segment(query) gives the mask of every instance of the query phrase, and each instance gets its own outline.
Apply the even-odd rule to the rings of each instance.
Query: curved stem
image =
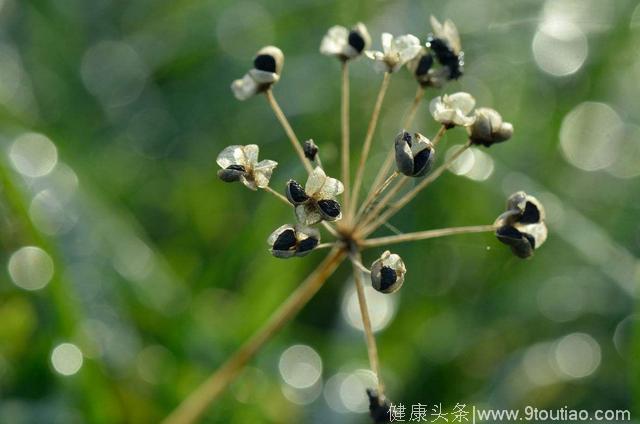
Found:
[[[271,316],[263,326],[250,338],[219,368],[180,404],[163,422],[167,424],[182,424],[193,423],[201,417],[209,406],[224,390],[234,379],[247,363],[285,324],[289,322],[316,293],[344,259],[346,252],[342,249],[333,249],[323,261],[285,301]]]
[[[352,261],[354,278],[365,335],[369,360],[371,369],[377,377],[377,391],[381,399],[384,399],[384,387],[380,373],[379,358],[375,338],[371,324],[368,307],[365,294],[362,273],[360,268],[362,259],[359,252],[352,253]]]
[[[344,186],[343,200],[345,205],[349,206],[350,186],[350,143],[349,98],[349,72],[348,63],[346,60],[342,62],[342,79],[341,90],[342,94],[341,101],[341,116],[342,162],[342,182]]]
[[[308,173],[312,173],[313,169],[309,161],[305,156],[304,151],[300,142],[275,98],[271,89],[265,90],[265,96],[276,117],[282,126],[299,158]]]
[[[377,218],[372,224],[368,224],[361,233],[365,236],[370,234],[390,218],[409,202],[421,191],[434,181],[451,166],[454,161],[471,146],[471,142],[469,141],[459,149],[444,163],[424,179],[411,190],[397,201],[390,205],[388,209]],[[406,180],[402,179],[401,182]]]
[[[350,216],[354,215],[360,188],[361,188],[364,170],[377,124],[379,117],[383,101],[389,84],[391,73],[385,72],[371,117],[368,127],[359,161],[354,184],[351,196],[351,201],[349,209]]]
[[[473,226],[455,227],[423,231],[397,235],[376,238],[365,240],[359,244],[363,249],[368,248],[400,243],[404,242],[424,240],[452,235],[488,232],[492,232],[496,230],[496,226],[492,224],[490,225],[481,225]]]

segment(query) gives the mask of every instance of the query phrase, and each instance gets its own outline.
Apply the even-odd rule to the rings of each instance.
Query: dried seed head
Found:
[[[381,399],[378,395],[376,390],[372,389],[365,390],[369,400],[369,407],[370,415],[374,423],[386,423],[390,422],[391,418],[390,411],[390,402],[386,399]]]
[[[432,52],[438,61],[446,71],[446,79],[457,79],[463,74],[464,58],[464,52],[461,51],[461,44],[458,31],[454,23],[450,20],[446,20],[443,26],[435,17],[431,16],[431,23],[434,33],[429,36],[426,43],[426,47]]]
[[[310,160],[311,161],[315,161],[319,150],[318,146],[316,145],[312,139],[310,139],[303,142],[303,150],[306,158]]]
[[[335,56],[344,61],[356,58],[371,44],[371,38],[364,24],[358,23],[350,30],[342,26],[335,26],[331,27],[321,42],[320,53],[330,56]]]
[[[299,184],[291,179],[287,186],[287,196],[291,203],[296,205],[296,216],[299,222],[304,225],[313,225],[323,220],[330,221],[335,221],[341,219],[342,217],[340,204],[336,201],[336,197],[343,192],[344,188],[342,183],[338,180],[327,176],[320,167],[316,167],[307,180],[303,193]]]
[[[475,144],[480,144],[489,147],[493,144],[505,141],[512,137],[513,133],[513,128],[512,123],[504,122],[500,114],[492,108],[478,108],[475,112],[475,122],[467,128],[471,142]]]
[[[475,105],[475,99],[470,94],[463,92],[458,92],[453,94],[440,96],[432,99],[429,106],[431,114],[435,120],[448,127],[459,126],[468,126],[474,123],[476,117],[469,116]]]
[[[441,88],[448,81],[450,72],[448,68],[441,66],[437,66],[433,53],[428,50],[424,47],[422,47],[420,52],[414,59],[407,63],[407,67],[419,84],[425,87]]]
[[[217,174],[220,179],[226,182],[232,182],[239,181],[252,190],[259,188],[263,188],[268,186],[273,170],[277,166],[277,162],[270,160],[265,160],[258,162],[259,147],[254,144],[244,146],[238,145],[227,146],[217,157],[217,163],[222,169]]]
[[[273,256],[280,258],[289,258],[295,256],[301,257],[306,255],[318,245],[320,241],[320,235],[318,231],[314,229],[296,225],[297,226],[286,224],[275,230],[269,237],[267,242],[270,247],[269,250]]]
[[[266,90],[279,80],[284,62],[284,56],[282,52],[279,48],[272,46],[266,46],[259,50],[254,59],[254,67],[247,72],[242,78],[234,81],[231,86],[233,93],[238,100],[245,100],[257,94]]]
[[[522,258],[527,258],[533,255],[535,249],[539,248],[545,241],[547,237],[547,228],[544,221],[545,217],[545,212],[543,206],[535,197],[528,195],[525,192],[521,191],[513,194],[507,199],[507,211],[500,215],[494,224],[499,227],[496,231],[497,239],[510,246],[515,255]]]
[[[403,130],[396,136],[395,143],[395,154],[398,171],[407,176],[416,177],[424,176],[431,168],[435,157],[435,150],[431,142],[421,134],[417,133],[412,137],[409,133]]]
[[[400,289],[404,282],[406,272],[406,268],[400,256],[396,254],[391,254],[389,251],[385,251],[377,260],[372,263],[371,270],[371,276],[372,286],[378,291],[384,293],[392,293]]]
[[[395,72],[400,69],[403,65],[415,58],[419,53],[421,49],[420,42],[418,38],[410,34],[395,37],[389,33],[382,33],[382,51],[366,51],[365,53],[369,58],[374,60],[374,68],[380,72]]]

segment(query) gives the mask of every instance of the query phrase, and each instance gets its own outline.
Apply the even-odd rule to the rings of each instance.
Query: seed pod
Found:
[[[336,196],[342,193],[344,189],[343,184],[338,180],[327,176],[324,172],[321,167],[317,166],[310,175],[303,190],[299,184],[292,180],[289,181],[287,188],[287,196],[290,202],[296,206],[295,211],[298,222],[306,226],[313,225],[323,220],[330,221],[334,221],[338,220],[342,217],[340,204],[336,201]]]
[[[285,224],[274,231],[269,237],[267,241],[270,247],[270,251],[273,256],[280,258],[289,258],[295,256],[301,257],[306,255],[318,245],[320,241],[320,235],[318,231],[314,229],[300,226],[294,226]]]
[[[475,112],[475,121],[472,125],[468,127],[468,131],[472,144],[480,144],[489,147],[493,144],[505,141],[512,137],[513,133],[513,128],[512,123],[504,122],[500,114],[492,108],[478,108]]]
[[[287,182],[286,192],[286,196],[290,203],[294,205],[299,205],[305,203],[309,198],[304,189],[297,181],[292,179]]]
[[[371,38],[364,24],[359,23],[350,30],[342,26],[337,25],[330,28],[322,40],[320,48],[320,52],[325,55],[334,56],[344,61],[356,58],[371,44]]]
[[[284,62],[284,55],[280,49],[274,46],[266,46],[259,50],[254,59],[254,69],[266,73],[273,73],[279,75],[281,74]],[[263,81],[266,82],[274,82],[272,81]]]
[[[533,255],[535,249],[539,248],[545,241],[547,237],[547,228],[544,222],[545,216],[545,212],[543,206],[535,197],[528,195],[525,192],[521,191],[513,194],[507,199],[507,206],[508,210],[499,216],[494,224],[497,226],[496,237],[503,243],[509,245],[515,255],[522,258],[527,258]]]
[[[312,139],[310,139],[303,142],[303,149],[305,157],[311,161],[315,161],[319,150],[317,145],[316,145]]]
[[[434,160],[435,154],[435,150],[431,142],[421,134],[417,133],[413,137],[407,132],[403,130],[396,136],[395,143],[395,154],[398,171],[408,176],[415,177],[419,177],[423,176],[430,170]]]
[[[371,276],[372,286],[378,291],[384,293],[392,293],[400,289],[404,282],[406,272],[406,268],[400,256],[396,254],[392,254],[388,251],[386,251],[371,265]]]

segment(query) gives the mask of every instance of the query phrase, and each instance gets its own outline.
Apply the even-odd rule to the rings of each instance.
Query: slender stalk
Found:
[[[349,209],[350,216],[354,215],[357,203],[360,188],[361,188],[364,170],[370,149],[372,140],[376,129],[383,101],[389,84],[391,73],[385,72],[371,117],[368,127],[359,161],[354,184],[351,196],[351,201]]]
[[[366,240],[360,243],[361,248],[368,248],[400,243],[404,242],[424,240],[452,235],[461,234],[479,233],[486,232],[491,232],[495,231],[497,227],[494,225],[479,225],[473,226],[455,227],[423,231],[397,235],[375,238]]]
[[[338,238],[339,236],[338,232],[327,222],[325,221],[321,221],[321,225],[323,225],[327,231],[333,235],[334,237]]]
[[[321,249],[337,247],[338,246],[338,242],[328,242],[326,243],[322,243],[317,245],[314,249],[314,250]]]
[[[403,175],[396,183],[376,205],[367,213],[364,216],[360,221],[359,229],[364,228],[376,218],[382,210],[399,192],[409,180],[409,177]]]
[[[293,147],[306,170],[310,173],[314,170],[309,162],[309,161],[305,156],[303,148],[300,142],[275,98],[271,89],[265,90],[265,95],[273,111],[288,137]]]
[[[364,285],[361,270],[357,263],[362,267],[360,252],[352,253],[352,261],[354,278],[365,335],[370,365],[371,369],[377,377],[377,391],[381,399],[384,399],[384,387],[381,376],[379,362],[379,358],[375,338],[371,324],[368,307],[364,290]]]
[[[447,129],[448,128],[444,125],[442,125],[439,130],[434,137],[432,141],[433,146],[435,147],[439,144],[443,137]]]
[[[289,206],[293,206],[291,204],[286,197],[268,186],[264,187],[263,190],[272,194],[278,198],[279,200],[283,202]]]
[[[342,249],[333,249],[322,262],[271,316],[263,326],[250,338],[219,368],[181,403],[163,422],[167,424],[185,424],[192,423],[199,419],[213,402],[234,379],[247,363],[277,332],[297,314],[300,310],[318,291],[327,279],[344,259],[346,252]]]
[[[425,94],[425,88],[419,84],[412,104],[404,119],[402,126],[403,130],[409,128],[412,124],[419,106],[423,99]],[[368,199],[371,195],[371,194],[380,184],[385,175],[390,171],[394,163],[395,155],[393,145],[388,153],[379,173],[377,175],[370,189]]]
[[[345,205],[349,205],[350,187],[350,139],[349,88],[349,74],[348,61],[344,60],[342,63],[342,79],[341,90],[342,94],[341,101],[341,120],[342,158],[342,180],[344,187],[343,200]]]
[[[401,174],[395,170],[382,184],[380,184],[376,190],[371,191],[367,197],[358,211],[355,221],[357,222],[360,217],[364,214],[367,213],[371,206],[375,201],[393,181],[397,177]]]
[[[364,273],[366,274],[370,274],[371,272],[370,270],[359,261],[353,257],[349,258],[351,259],[352,264],[356,266],[358,268]]]
[[[409,202],[421,191],[434,181],[451,166],[454,161],[471,146],[471,142],[469,141],[459,149],[444,163],[430,174],[412,189],[397,201],[390,205],[388,209],[377,218],[372,224],[368,224],[361,234],[365,236],[372,233]]]

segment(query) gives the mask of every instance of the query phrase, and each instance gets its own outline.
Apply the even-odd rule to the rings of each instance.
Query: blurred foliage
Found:
[[[395,299],[396,313],[390,324],[378,333],[380,355],[391,398],[406,405],[442,403],[447,410],[459,402],[484,406],[595,409],[631,409],[635,400],[631,387],[638,384],[635,297],[640,271],[637,255],[640,249],[638,178],[619,178],[606,167],[582,170],[558,142],[563,118],[585,101],[606,103],[630,132],[639,125],[640,15],[634,1],[399,1],[63,0],[0,0],[0,137],[2,142],[0,200],[0,422],[156,422],[166,415],[260,325],[323,256],[318,252],[302,260],[277,261],[267,253],[265,239],[273,229],[294,219],[291,213],[269,196],[216,180],[215,155],[229,144],[260,144],[262,157],[279,161],[272,183],[275,189],[304,174],[263,98],[237,102],[228,85],[246,71],[257,48],[276,43],[286,54],[285,68],[275,93],[300,138],[313,138],[319,145],[329,174],[339,174],[339,65],[318,53],[319,42],[329,26],[364,21],[378,46],[380,32],[429,34],[428,15],[454,19],[462,35],[467,74],[443,91],[471,91],[480,104],[497,108],[517,129],[513,140],[489,149],[495,172],[484,182],[447,174],[392,221],[402,231],[490,223],[502,211],[505,195],[520,188],[541,198],[549,210],[550,238],[532,260],[521,261],[488,234],[466,235],[396,247],[408,266],[407,282]],[[312,346],[323,360],[323,380],[368,366],[362,334],[346,323],[341,309],[349,280],[349,267],[342,267],[309,305],[260,354],[205,418],[212,423],[369,422],[364,414],[336,412],[327,405],[327,390],[309,405],[293,404],[283,393],[277,360],[287,347],[298,342]],[[588,42],[587,59],[565,77],[545,73],[532,54],[532,42],[543,16],[564,12]],[[393,76],[366,179],[370,181],[412,98],[416,84],[405,70]],[[30,131],[46,135],[58,148],[53,171],[33,179],[17,172],[10,154],[15,138]],[[352,140],[354,165],[381,77],[362,58],[352,68]],[[29,292],[13,283],[7,268],[11,255],[23,246],[39,246],[51,257],[56,272],[47,287]],[[576,363],[596,366],[584,378],[571,378],[557,366],[559,340],[572,333],[587,334],[596,345],[568,351]],[[585,149],[640,168],[640,158],[624,151],[638,152],[638,137],[621,140],[585,140]],[[76,374],[64,377],[52,367],[52,350],[64,341],[77,345],[85,356]],[[419,111],[414,129],[431,136],[436,130],[425,103]],[[464,141],[462,130],[448,133],[442,148]],[[365,263],[370,263],[379,251],[365,251]]]

